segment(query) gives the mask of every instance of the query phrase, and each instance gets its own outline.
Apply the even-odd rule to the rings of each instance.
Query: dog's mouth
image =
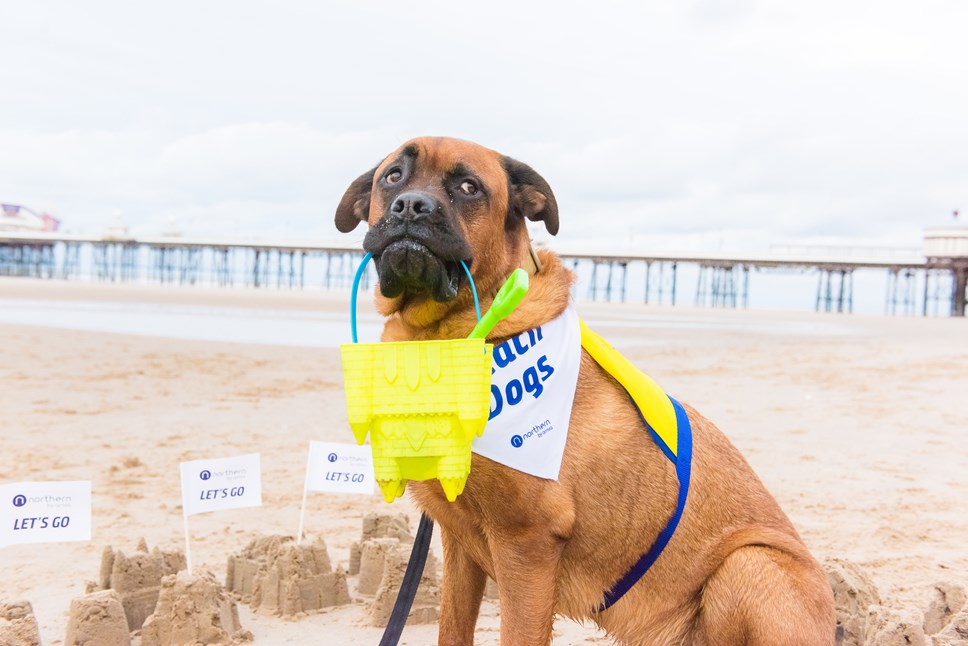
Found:
[[[386,245],[379,254],[375,256],[380,282],[380,290],[385,297],[392,298],[405,294],[428,294],[437,301],[442,302],[450,301],[458,295],[463,273],[460,260],[445,260],[436,255],[428,246],[417,240],[408,237],[395,240]]]

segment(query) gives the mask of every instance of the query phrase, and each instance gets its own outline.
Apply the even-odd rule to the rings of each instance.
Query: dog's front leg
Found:
[[[501,617],[501,646],[538,646],[550,643],[557,599],[557,579],[564,542],[545,528],[537,528],[493,542],[491,547],[500,595]]]
[[[438,642],[439,646],[471,646],[474,641],[474,633],[486,583],[486,574],[451,533],[442,527],[441,536],[444,558],[441,591],[441,610]]]

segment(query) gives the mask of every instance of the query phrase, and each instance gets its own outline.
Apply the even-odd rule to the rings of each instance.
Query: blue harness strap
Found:
[[[605,600],[595,612],[602,612],[615,603],[639,581],[659,557],[673,535],[681,519],[687,499],[691,474],[692,440],[691,426],[685,410],[675,399],[669,397],[675,411],[678,433],[678,455],[673,455],[667,448],[645,418],[642,410],[635,404],[643,422],[666,456],[674,463],[679,486],[677,506],[672,516],[651,547],[614,585],[605,595]]]

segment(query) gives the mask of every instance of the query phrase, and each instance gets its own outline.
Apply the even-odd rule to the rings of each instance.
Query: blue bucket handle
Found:
[[[373,257],[372,252],[367,252],[355,273],[352,289],[351,300],[351,331],[353,343],[358,343],[357,326],[357,306],[359,286],[366,269],[367,264]],[[464,270],[469,280],[474,300],[475,310],[478,322],[481,320],[481,316],[478,296],[475,283],[465,262],[461,259],[460,263]]]

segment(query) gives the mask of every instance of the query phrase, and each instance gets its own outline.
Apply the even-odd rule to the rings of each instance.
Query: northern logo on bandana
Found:
[[[473,441],[473,452],[517,470],[547,479],[557,479],[565,446],[581,358],[581,339],[578,315],[570,304],[558,318],[510,339],[494,348],[493,360],[490,415],[483,435]]]

